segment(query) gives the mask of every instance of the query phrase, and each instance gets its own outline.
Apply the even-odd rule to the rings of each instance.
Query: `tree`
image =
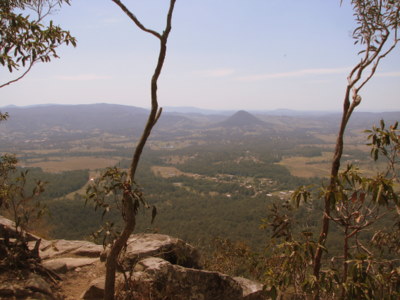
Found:
[[[58,58],[56,49],[63,44],[76,46],[76,39],[70,35],[70,32],[64,30],[60,27],[54,25],[51,20],[47,25],[44,20],[58,7],[65,3],[69,4],[70,0],[2,0],[0,4],[0,64],[8,69],[9,72],[19,71],[19,74],[13,79],[0,84],[0,88],[7,86],[18,81],[27,75],[35,64],[39,62],[50,62],[52,58]]]
[[[380,63],[396,46],[399,40],[398,35],[398,30],[400,26],[400,2],[391,0],[351,0],[357,27],[353,32],[353,36],[356,45],[360,45],[362,49],[359,53],[361,57],[360,61],[349,73],[343,104],[343,112],[332,162],[329,182],[327,187],[323,188],[324,209],[321,230],[313,259],[313,275],[316,281],[314,299],[320,299],[321,262],[329,232],[330,221],[340,222],[347,230],[354,225],[351,210],[360,212],[363,207],[352,206],[347,200],[353,198],[345,192],[349,187],[353,194],[357,192],[358,186],[364,184],[362,179],[358,177],[355,173],[351,173],[354,186],[346,186],[344,178],[339,172],[344,146],[344,135],[349,120],[355,108],[361,103],[362,99],[360,92],[374,75]],[[310,193],[304,190],[298,190],[294,197],[298,204],[302,197],[306,200]],[[370,225],[369,221],[364,220],[364,225],[357,226],[356,232],[346,235],[345,242],[361,230]],[[347,276],[347,262],[344,262],[343,278]],[[371,216],[372,212],[368,209],[362,212],[364,216]],[[333,207],[338,211],[340,215],[332,216]],[[370,184],[368,192],[375,193],[373,188]],[[380,187],[385,186],[382,179]],[[374,214],[375,219],[380,217]],[[348,176],[352,170],[348,170]]]
[[[398,34],[398,30],[400,26],[400,2],[389,0],[352,0],[351,2],[358,27],[354,30],[353,35],[356,44],[360,44],[363,48],[359,53],[362,57],[360,61],[351,71],[348,77],[348,82],[345,92],[342,117],[338,134],[333,158],[331,166],[330,182],[324,196],[324,206],[323,223],[318,242],[318,246],[313,261],[313,270],[314,276],[318,279],[320,275],[322,254],[328,236],[331,210],[336,201],[335,195],[338,185],[338,176],[344,145],[344,136],[347,124],[354,110],[361,102],[362,98],[360,92],[373,76],[381,60],[387,56],[395,47],[399,41]],[[319,299],[318,291],[314,298]]]
[[[109,169],[105,173],[95,185],[89,187],[87,191],[88,198],[94,200],[97,208],[99,206],[108,211],[110,207],[106,200],[111,191],[116,197],[120,196],[120,203],[117,204],[120,208],[123,217],[124,227],[122,231],[113,242],[106,263],[106,275],[104,299],[110,300],[114,299],[115,289],[115,275],[118,257],[130,236],[134,230],[136,225],[136,214],[141,203],[145,204],[142,193],[135,182],[135,176],[142,152],[149,136],[162,113],[162,108],[159,108],[157,90],[158,84],[158,80],[162,70],[166,55],[168,38],[172,27],[171,26],[172,16],[176,0],[170,0],[165,29],[162,33],[146,28],[130,10],[120,0],[112,0],[140,29],[156,37],[160,43],[160,49],[158,59],[154,73],[151,79],[151,108],[149,116],[141,137],[136,146],[128,173],[115,169]],[[153,219],[156,213],[155,207],[153,207]]]

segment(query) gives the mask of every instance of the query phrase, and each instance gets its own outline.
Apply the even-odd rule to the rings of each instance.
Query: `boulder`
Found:
[[[254,288],[257,284],[234,279],[231,277],[221,273],[182,267],[183,266],[174,265],[160,258],[149,257],[142,260],[136,265],[131,278],[131,284],[133,292],[131,296],[135,299],[149,300],[152,299],[170,299],[179,300],[194,299],[209,300],[213,299],[224,300],[240,300],[244,299],[249,300],[260,300],[265,298],[262,294],[262,285],[258,286],[258,291]]]
[[[174,238],[167,235],[159,234],[135,234],[131,235],[127,243],[127,247],[122,259],[122,265],[124,270],[130,270],[135,266],[138,261],[146,257],[159,257],[173,264],[191,268],[200,268],[200,256],[198,251],[191,245],[177,238]]]
[[[182,300],[190,299],[195,300],[265,300],[266,298],[263,294],[263,286],[260,284],[247,279],[238,277],[234,278],[221,273],[183,267],[178,265],[174,265],[163,259],[156,257],[147,257],[137,263],[132,273],[127,272],[126,275],[129,280],[130,292],[125,290],[126,284],[121,273],[117,278],[116,289],[117,293],[124,299],[159,300],[165,299]],[[82,294],[81,299],[103,299],[105,280],[104,276],[93,281],[87,290]]]

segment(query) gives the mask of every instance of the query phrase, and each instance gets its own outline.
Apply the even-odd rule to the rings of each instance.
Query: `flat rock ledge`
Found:
[[[257,300],[267,299],[263,293],[263,285],[245,278],[233,277],[217,272],[207,271],[201,269],[199,252],[192,246],[179,239],[160,234],[134,234],[129,238],[125,252],[121,258],[122,272],[118,273],[116,283],[120,293],[128,293],[124,287],[129,286],[131,291],[129,297],[133,299],[150,300],[166,299],[173,300]],[[81,299],[103,299],[105,277],[101,275],[104,269],[104,265],[101,272],[93,272],[106,258],[109,251],[104,251],[103,247],[87,241],[49,240],[41,239],[39,251],[43,267],[65,279],[69,277],[81,278],[85,277],[86,281],[82,282]],[[16,281],[3,280],[0,284],[0,299],[66,299],[78,299],[80,296],[62,295],[53,292],[53,286],[37,274],[29,274],[24,280]],[[0,228],[12,237],[14,223],[0,215]],[[40,238],[27,232],[30,242],[29,246],[33,247]],[[90,282],[91,278],[95,278],[89,285],[85,285]],[[64,280],[63,285],[68,283]],[[124,278],[128,278],[126,282]]]
[[[150,300],[160,299],[188,300],[186,299],[201,300],[261,300],[266,299],[263,293],[263,285],[244,278],[233,278],[222,273],[183,267],[178,265],[175,265],[161,258],[155,257],[148,257],[139,261],[134,268],[133,272],[125,275],[129,278],[126,283],[120,275],[117,286],[121,293],[125,293],[123,288],[128,283],[132,291],[129,296],[133,299]],[[88,290],[83,293],[81,298],[88,300],[101,299],[104,294],[104,277],[93,281]]]

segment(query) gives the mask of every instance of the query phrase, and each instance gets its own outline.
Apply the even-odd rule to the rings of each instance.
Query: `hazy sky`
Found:
[[[351,8],[348,4],[340,6],[340,0],[177,0],[173,20],[173,27],[168,44],[167,58],[159,83],[159,101],[161,106],[191,106],[214,109],[252,109],[269,110],[283,108],[302,110],[341,110],[348,71],[360,60],[350,34],[355,27]],[[105,102],[148,107],[150,102],[150,79],[158,57],[159,43],[156,38],[138,29],[126,15],[110,0],[71,0],[72,6],[64,6],[52,19],[70,32],[79,40],[77,48],[65,47],[59,50],[61,58],[46,64],[37,64],[28,76],[16,84],[0,89],[0,106],[11,105],[27,105],[48,103],[73,104]],[[362,92],[363,100],[359,111],[381,111],[400,110],[400,49],[396,49],[382,63],[375,77]],[[146,27],[160,31],[164,26],[169,0],[125,0],[124,2]],[[4,68],[0,72],[1,83],[8,79],[8,74]]]

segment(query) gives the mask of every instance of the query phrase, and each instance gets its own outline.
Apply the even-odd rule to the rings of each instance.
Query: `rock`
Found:
[[[91,282],[88,289],[84,292],[83,293],[80,298],[83,299],[92,300],[103,299],[104,295],[105,281],[105,276],[103,276],[96,279]],[[123,283],[124,281],[123,275],[120,273],[116,275],[116,286],[117,286]]]
[[[6,234],[11,238],[16,238],[15,222],[12,221],[0,215],[0,233],[2,233],[0,236],[3,237],[4,235],[5,234],[1,232],[6,232]],[[28,242],[29,241],[35,241],[41,238],[31,233],[23,231]]]
[[[99,245],[86,241],[80,241],[59,240],[49,241],[42,242],[40,249],[40,258],[45,259],[53,258],[61,256],[74,256],[95,257],[99,257],[103,250],[103,246]]]
[[[105,276],[103,276],[92,281],[90,284],[89,288],[81,295],[81,299],[95,300],[96,299],[103,299],[104,295],[105,280]]]
[[[136,266],[132,275],[131,280],[133,293],[132,298],[145,300],[156,299],[171,299],[178,300],[195,299],[210,300],[214,299],[223,300],[257,300],[265,299],[262,295],[252,296],[251,287],[244,289],[241,282],[221,273],[188,268],[172,264],[160,258],[149,257],[140,261]],[[248,281],[245,286],[251,286]]]
[[[33,273],[31,273],[28,280],[26,281],[25,286],[26,288],[31,290],[35,292],[40,292],[38,293],[44,294],[51,295],[52,291],[50,284],[46,282],[43,278]]]
[[[40,276],[34,273],[30,273],[27,278],[23,279],[19,278],[15,278],[13,282],[5,282],[0,284],[0,298],[3,299],[55,299],[59,298],[52,294],[52,289],[51,285]]]
[[[264,293],[263,289],[264,287],[261,283],[250,280],[246,278],[240,277],[234,277],[233,279],[240,285],[243,291],[243,299],[250,300],[258,300],[265,299]]]
[[[76,269],[84,266],[91,265],[98,261],[100,259],[96,258],[86,258],[62,257],[64,258],[59,258],[51,259],[43,261],[42,265],[46,268],[57,273],[65,273],[68,271]]]
[[[127,248],[122,260],[123,269],[126,270],[132,269],[139,260],[146,257],[159,257],[173,264],[191,268],[200,268],[200,256],[198,251],[192,246],[179,239],[171,237],[167,235],[157,234],[135,234],[130,237],[127,243]]]

